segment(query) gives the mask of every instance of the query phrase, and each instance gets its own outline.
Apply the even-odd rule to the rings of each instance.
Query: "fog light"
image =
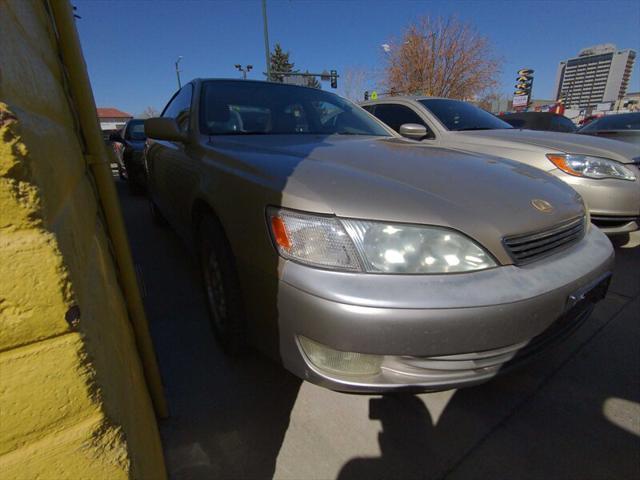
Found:
[[[298,336],[300,343],[304,352],[312,363],[320,369],[334,372],[344,374],[370,375],[379,373],[383,358],[383,356],[377,355],[365,354],[354,352],[346,352],[335,350],[302,336]]]

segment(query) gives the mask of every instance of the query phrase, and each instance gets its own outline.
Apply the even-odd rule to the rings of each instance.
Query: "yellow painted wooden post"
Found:
[[[54,27],[52,11],[69,7],[40,0],[1,0],[0,5],[0,189],[0,477],[4,479],[66,479],[166,478],[162,449],[152,402],[145,381],[154,376],[145,372],[139,351],[144,349],[133,333],[146,325],[131,327],[136,308],[130,292],[124,292],[122,260],[116,260],[109,245],[113,240],[113,221],[105,221],[105,201],[99,198],[95,168],[87,165],[86,154],[98,161],[105,159],[87,142],[85,124],[90,112],[96,125],[95,110],[78,115],[86,107],[73,92],[73,75],[66,75],[61,59],[62,29]],[[162,394],[158,376],[154,388]],[[163,399],[157,403],[162,414]]]

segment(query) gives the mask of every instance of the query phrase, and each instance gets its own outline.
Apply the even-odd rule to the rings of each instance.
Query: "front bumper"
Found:
[[[591,214],[592,222],[608,235],[626,233],[640,229],[640,169],[634,164],[625,164],[626,167],[633,171],[636,176],[636,181],[612,179],[594,179],[572,176],[558,169],[553,170],[549,172],[570,185],[582,196]]]
[[[335,390],[354,392],[378,392],[400,390],[438,390],[475,384],[491,378],[516,358],[527,357],[571,332],[588,316],[591,306],[584,302],[568,312],[568,300],[571,295],[611,273],[613,265],[613,250],[609,241],[597,228],[592,228],[582,241],[569,249],[524,267],[505,266],[474,273],[423,276],[359,274],[325,271],[286,262],[281,272],[278,297],[280,351],[285,367],[301,378]],[[373,375],[342,374],[321,369],[313,364],[300,347],[299,335],[338,351],[380,355],[384,356],[380,373]]]

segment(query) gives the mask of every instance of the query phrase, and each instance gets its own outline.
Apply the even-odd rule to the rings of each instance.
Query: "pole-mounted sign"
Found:
[[[517,75],[513,101],[513,107],[519,109],[524,109],[528,107],[531,101],[531,97],[533,81],[533,76],[534,70],[525,68],[518,70]]]

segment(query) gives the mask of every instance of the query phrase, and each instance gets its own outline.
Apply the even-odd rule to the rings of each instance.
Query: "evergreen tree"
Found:
[[[274,51],[270,55],[270,62],[271,72],[294,72],[294,63],[289,61],[290,52],[285,52],[282,48],[279,43],[275,43]],[[274,81],[283,82],[284,76],[273,73],[271,80]]]
[[[321,89],[321,85],[318,79],[314,76],[312,77],[306,77],[307,82],[305,84],[309,87]],[[309,73],[307,69],[305,73]]]

